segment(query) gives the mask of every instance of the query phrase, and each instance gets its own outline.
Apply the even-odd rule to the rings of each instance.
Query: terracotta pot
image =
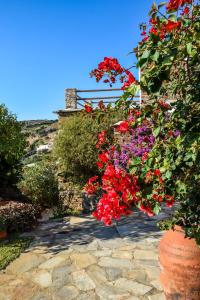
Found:
[[[175,226],[174,230],[167,231],[164,235],[160,243],[159,250],[159,256],[161,272],[160,278],[162,283],[165,294],[167,300],[200,300],[200,249],[197,245],[194,239],[185,238],[184,232],[179,226]]]
[[[7,236],[7,231],[0,231],[0,239],[6,238]]]

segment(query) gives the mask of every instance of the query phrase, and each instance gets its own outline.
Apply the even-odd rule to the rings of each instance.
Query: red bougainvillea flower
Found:
[[[169,195],[165,195],[166,202],[166,206],[170,208],[171,207],[172,207],[175,201],[173,196]]]
[[[154,212],[153,212],[151,207],[143,204],[141,204],[139,208],[142,212],[146,213],[149,217],[151,217],[155,215]]]
[[[156,25],[158,23],[157,19],[151,18],[149,21],[150,24],[152,25]]]
[[[97,183],[98,177],[99,176],[93,176],[95,177],[90,178],[84,188],[84,190],[88,195],[95,194],[100,187],[98,181]]]
[[[154,194],[153,193],[152,197],[154,200],[158,202],[162,202],[163,200],[163,196],[162,195]]]
[[[146,37],[144,37],[140,43],[142,44],[142,43],[146,42],[149,38],[147,35]]]
[[[107,163],[109,159],[109,156],[107,152],[103,152],[98,155],[99,161],[103,163]]]
[[[120,122],[121,123],[117,126],[116,130],[119,132],[124,133],[128,131],[129,129],[129,122],[127,121],[124,121]]]
[[[125,72],[128,77],[126,81],[124,83],[121,89],[124,89],[130,86],[131,84],[136,82],[136,80],[132,73],[130,71],[126,70]]]
[[[156,28],[155,27],[151,27],[153,28],[150,28],[149,33],[151,33],[156,36],[158,35],[158,32]]]
[[[168,21],[163,27],[163,30],[167,32],[171,32],[173,30],[181,26],[181,22],[179,21],[176,22],[169,20]]]
[[[144,163],[148,158],[148,154],[149,153],[145,152],[142,157],[142,163]]]
[[[103,169],[104,168],[104,164],[101,162],[96,162],[96,164],[99,169]]]
[[[98,134],[98,141],[96,145],[96,148],[100,148],[106,141],[106,132],[107,131],[103,130]]]
[[[191,4],[192,2],[192,0],[170,0],[168,4],[167,3],[166,7],[168,11],[174,10],[178,10],[179,8],[185,6],[183,5]]]
[[[159,169],[155,169],[157,170],[154,170],[154,175],[159,176],[161,176],[161,173]]]
[[[85,104],[84,108],[85,106],[85,111],[88,113],[92,112],[93,109],[92,109],[91,105],[87,104]]]

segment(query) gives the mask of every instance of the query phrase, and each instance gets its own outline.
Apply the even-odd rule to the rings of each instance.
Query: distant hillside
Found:
[[[23,161],[25,165],[28,164],[33,163],[39,159],[42,152],[50,152],[46,150],[47,148],[50,150],[52,146],[53,142],[54,139],[58,129],[58,120],[23,120],[25,121],[21,121],[21,123],[23,127],[23,131],[27,138],[27,143],[28,143],[26,151],[27,152],[25,156]]]

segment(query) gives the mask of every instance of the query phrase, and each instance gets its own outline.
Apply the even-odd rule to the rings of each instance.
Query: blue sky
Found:
[[[0,103],[5,103],[12,112],[16,113],[19,120],[30,119],[57,118],[52,112],[60,108],[64,108],[64,88],[73,87],[80,89],[91,89],[104,86],[89,77],[89,73],[104,56],[110,56],[117,57],[123,66],[131,66],[135,61],[134,56],[128,54],[136,45],[140,38],[138,24],[147,19],[148,10],[151,5],[152,0],[81,0],[0,0],[0,38],[1,42],[0,53]]]

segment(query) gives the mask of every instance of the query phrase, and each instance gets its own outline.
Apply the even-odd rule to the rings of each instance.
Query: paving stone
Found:
[[[45,258],[40,255],[33,253],[23,253],[19,258],[14,261],[7,267],[6,271],[9,273],[17,274],[26,272],[36,267],[45,261]]]
[[[99,240],[99,244],[102,249],[118,249],[118,248],[123,246],[125,245],[124,241],[120,238],[114,238],[110,240]]]
[[[135,250],[134,253],[134,258],[140,260],[158,260],[158,254],[154,251],[139,250]]]
[[[77,297],[79,294],[78,290],[73,286],[65,286],[58,291],[59,292],[54,293],[53,298],[53,300],[68,300],[77,299]]]
[[[52,287],[59,288],[66,285],[67,284],[71,283],[71,275],[70,273],[74,271],[74,270],[73,266],[67,265],[63,265],[65,266],[61,266],[54,269],[52,273]]]
[[[102,300],[122,300],[127,299],[130,295],[128,292],[110,285],[103,285],[103,286],[96,288],[96,293],[99,297]]]
[[[135,281],[129,280],[125,278],[120,278],[115,282],[115,286],[117,287],[125,290],[132,293],[133,295],[138,296],[142,296],[149,292],[151,289],[152,291],[152,287],[139,283],[138,283]]]
[[[125,245],[117,249],[120,251],[133,251],[131,250],[135,249],[136,245],[135,243],[130,243],[132,244]]]
[[[163,288],[159,279],[157,279],[150,282],[150,284],[154,286],[158,291],[163,291]]]
[[[149,279],[151,280],[159,278],[160,274],[160,270],[159,267],[151,266],[144,266],[146,272]]]
[[[75,225],[88,222],[92,222],[90,221],[94,222],[94,219],[84,217],[80,218],[82,217],[76,217],[72,216],[71,218],[70,216],[70,225]]]
[[[52,277],[50,273],[46,270],[39,270],[35,272],[35,273],[36,274],[32,273],[32,280],[41,287],[44,288],[50,287],[52,283]]]
[[[40,264],[39,268],[42,269],[52,269],[62,264],[66,259],[65,257],[61,256],[56,256],[52,258],[41,264]]]
[[[158,260],[138,260],[134,259],[134,264],[135,266],[140,268],[143,267],[143,268],[148,267],[157,267],[158,269]]]
[[[107,250],[102,250],[94,251],[92,254],[97,257],[106,257],[111,256],[112,252],[112,250],[106,249]]]
[[[139,282],[143,283],[147,283],[148,279],[147,281],[147,275],[144,269],[141,269],[134,268],[130,269],[123,269],[122,274],[124,275],[121,277],[125,277],[125,278],[133,280]]]
[[[96,300],[97,298],[96,297],[96,293],[93,291],[79,295],[76,299],[77,300]]]
[[[95,264],[97,261],[97,259],[93,256],[91,254],[85,253],[72,253],[70,256],[71,259],[74,264],[77,268],[78,269],[83,269],[89,266],[90,265]]]
[[[71,249],[75,250],[73,251],[84,253],[82,252],[87,252],[87,245],[78,245],[74,244],[76,245],[71,245]]]
[[[94,282],[88,275],[85,271],[86,270],[80,270],[82,271],[77,271],[72,273],[73,280],[75,284],[75,285],[79,290],[84,291],[88,291],[94,289],[96,285],[95,284]]]
[[[12,300],[13,296],[13,292],[12,289],[8,289],[7,287],[3,286],[2,288],[1,286],[0,293],[0,299],[3,300]]]
[[[107,275],[107,276],[109,280],[110,281],[114,281],[119,278],[121,277],[122,273],[122,269],[112,268],[105,268]]]
[[[166,300],[166,298],[164,294],[165,293],[158,293],[160,294],[149,295],[148,298],[150,300]]]
[[[87,249],[87,250],[91,251],[92,250],[97,250],[99,247],[98,241],[96,240],[92,241],[92,242],[88,244]]]
[[[62,251],[58,251],[60,252],[55,256],[61,256],[65,257],[70,255],[73,251],[74,250],[70,248]]]
[[[89,276],[95,283],[97,285],[104,284],[102,283],[107,282],[106,274],[105,270],[104,270],[100,267],[97,265],[92,265],[87,269],[87,273]]]
[[[7,287],[5,286],[0,288],[0,299],[3,300],[23,300],[30,300],[38,291],[38,287],[35,285],[31,283],[25,282],[23,285],[14,287],[14,290],[12,286]]]
[[[52,299],[52,295],[51,297],[50,293],[40,291],[36,293],[30,300],[51,300]]]
[[[101,257],[98,263],[101,266],[105,267],[120,268],[131,268],[132,264],[131,265],[131,260],[127,259],[122,259],[107,257]]]
[[[13,280],[12,280],[9,282],[8,283],[9,286],[16,286],[23,285],[24,284],[24,280],[22,279],[17,278]]]
[[[0,273],[0,286],[13,281],[16,277],[15,275],[7,274],[2,273],[1,275]]]
[[[122,251],[114,250],[112,254],[112,257],[115,258],[123,258],[132,259],[133,256],[131,252],[129,251]]]

